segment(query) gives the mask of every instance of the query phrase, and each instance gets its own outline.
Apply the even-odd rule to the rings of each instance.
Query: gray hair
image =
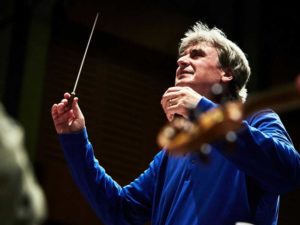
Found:
[[[231,84],[233,88],[235,93],[231,93],[233,98],[239,98],[244,102],[247,96],[247,92],[246,85],[249,79],[251,72],[248,61],[246,57],[244,52],[234,43],[228,39],[224,33],[219,29],[215,27],[211,29],[205,24],[201,22],[197,22],[193,27],[186,32],[184,36],[181,40],[179,48],[179,55],[186,49],[190,46],[198,44],[204,42],[210,44],[215,47],[218,53],[219,59],[220,67],[224,69],[228,69],[232,72],[233,78]]]

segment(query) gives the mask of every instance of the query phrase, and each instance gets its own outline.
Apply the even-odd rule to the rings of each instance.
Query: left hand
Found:
[[[181,87],[177,86],[179,87],[172,87],[168,88],[166,92],[163,95],[161,100],[161,104],[167,117],[169,121],[173,120],[175,114],[181,115],[182,116],[186,118],[188,118],[188,110],[196,108],[197,104],[198,104],[202,97],[202,96],[191,88],[189,87]]]

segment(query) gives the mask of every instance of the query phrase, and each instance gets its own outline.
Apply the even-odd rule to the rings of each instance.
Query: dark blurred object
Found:
[[[0,156],[1,160],[0,167],[0,220],[2,225],[37,225],[42,223],[46,215],[46,208],[44,195],[39,185],[36,180],[30,163],[27,156],[23,141],[23,132],[19,125],[5,113],[1,103],[0,105]]]

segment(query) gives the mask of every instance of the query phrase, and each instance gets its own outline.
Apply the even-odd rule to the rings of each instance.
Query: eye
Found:
[[[190,57],[194,59],[194,58],[203,57],[206,55],[204,51],[201,49],[192,49],[190,52]]]

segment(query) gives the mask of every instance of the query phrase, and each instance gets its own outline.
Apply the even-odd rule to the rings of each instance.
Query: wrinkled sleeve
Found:
[[[251,116],[251,119],[243,121],[242,128],[237,133],[237,141],[231,146],[225,143],[225,141],[217,143],[218,148],[222,150],[227,145],[227,150],[221,152],[240,169],[248,175],[256,180],[264,190],[278,194],[286,192],[294,188],[300,184],[300,159],[299,154],[294,147],[291,140],[278,115],[270,110],[263,110]]]
[[[242,127],[237,133],[237,141],[232,145],[225,141],[218,141],[212,144],[215,147],[229,160],[235,164],[238,168],[257,181],[264,190],[278,194],[286,192],[293,189],[300,184],[300,157],[298,152],[295,148],[287,132],[278,115],[271,110],[263,110],[254,114],[242,122]],[[197,107],[202,111],[206,111],[218,106],[206,98],[203,98],[199,103]]]
[[[153,192],[155,184],[157,169],[160,158],[160,154],[157,155],[151,163],[148,169],[143,172],[138,178],[128,185],[124,187],[119,186],[105,171],[104,168],[100,166],[98,160],[95,158],[92,146],[88,139],[87,131],[84,129],[80,132],[76,133],[59,135],[59,137],[62,148],[73,178],[81,191],[96,213],[99,218],[106,224],[142,224],[149,220],[151,215]]]
[[[203,112],[205,112],[213,108],[218,106],[218,105],[208,99],[207,98],[202,96],[201,100],[198,103],[196,109],[197,113],[200,114]]]

